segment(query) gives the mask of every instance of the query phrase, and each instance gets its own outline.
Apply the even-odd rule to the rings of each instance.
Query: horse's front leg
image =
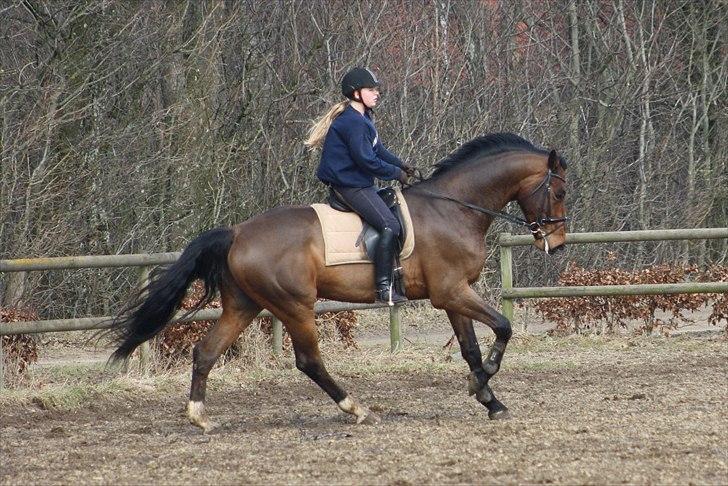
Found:
[[[446,310],[456,336],[460,345],[462,355],[470,367],[469,386],[470,393],[475,395],[477,400],[487,407],[490,419],[500,419],[509,418],[508,410],[495,396],[489,385],[490,378],[498,372],[508,342],[512,334],[510,323],[506,318],[487,305],[473,290],[468,287],[466,291],[462,291],[457,298],[449,300]],[[496,336],[496,340],[489,352],[486,361],[482,362],[482,357],[473,328],[472,318],[482,322],[492,328]]]

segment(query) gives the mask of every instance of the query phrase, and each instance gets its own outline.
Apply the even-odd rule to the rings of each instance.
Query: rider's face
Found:
[[[375,87],[373,88],[361,88],[360,92],[361,96],[363,102],[367,107],[372,108],[378,103],[379,97],[379,89]]]

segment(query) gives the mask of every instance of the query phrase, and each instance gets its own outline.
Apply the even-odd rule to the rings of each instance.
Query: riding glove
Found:
[[[415,173],[415,167],[412,165],[406,162],[402,161],[401,165],[401,169],[409,176],[413,176]]]
[[[409,182],[409,177],[407,173],[404,169],[402,169],[398,178],[398,181],[403,185],[407,185]]]

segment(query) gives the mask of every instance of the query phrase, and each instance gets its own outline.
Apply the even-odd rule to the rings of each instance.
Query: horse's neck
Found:
[[[432,181],[433,189],[441,193],[481,207],[497,211],[503,209],[508,202],[515,199],[519,189],[521,180],[529,174],[529,165],[517,154],[512,155],[499,155],[497,160],[485,160],[455,170],[450,177],[444,177]]]
[[[455,168],[450,173],[423,183],[427,189],[433,192],[494,211],[501,211],[509,201],[515,200],[524,179],[535,172],[535,161],[520,153],[494,155],[497,160],[483,160],[466,166]],[[459,213],[459,224],[473,229],[474,233],[485,234],[493,221],[493,217],[478,211],[473,210]],[[430,201],[439,206],[445,202]]]

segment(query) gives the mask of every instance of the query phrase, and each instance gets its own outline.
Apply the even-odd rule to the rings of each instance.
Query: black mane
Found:
[[[434,165],[436,168],[431,177],[436,177],[465,162],[472,160],[477,156],[482,157],[499,154],[508,151],[519,150],[532,152],[542,154],[548,154],[548,152],[535,146],[527,140],[513,133],[496,133],[478,137],[462,145],[452,153]]]

